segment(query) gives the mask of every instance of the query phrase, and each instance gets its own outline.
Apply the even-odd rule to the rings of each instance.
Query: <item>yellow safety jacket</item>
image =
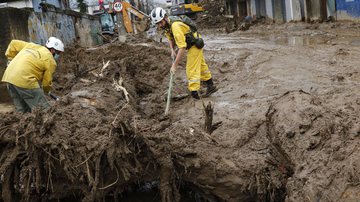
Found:
[[[174,41],[178,48],[186,48],[187,44],[186,43],[186,39],[185,35],[190,32],[190,27],[184,23],[179,21],[176,21],[172,23],[170,21],[171,26],[170,30],[166,31],[165,34],[169,41],[175,40]]]
[[[52,76],[56,68],[56,62],[52,54],[46,47],[32,43],[27,42],[18,40],[12,40],[7,49],[5,55],[11,61],[4,73],[2,80],[3,82],[7,82],[19,87],[27,89],[31,89],[40,88],[39,82],[42,82],[42,87],[45,92],[51,91],[52,80]]]

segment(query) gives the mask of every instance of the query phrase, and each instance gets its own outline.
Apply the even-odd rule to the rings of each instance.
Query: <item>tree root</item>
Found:
[[[176,202],[180,201],[180,194],[176,186],[175,182],[174,171],[174,167],[172,162],[170,156],[166,157],[164,157],[160,159],[159,164],[160,162],[160,187],[161,201],[164,202]]]

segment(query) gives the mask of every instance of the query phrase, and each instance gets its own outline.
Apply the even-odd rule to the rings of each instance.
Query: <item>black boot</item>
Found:
[[[214,84],[212,79],[210,79],[206,81],[205,82],[207,86],[207,88],[205,96],[206,97],[210,96],[211,94],[217,91],[217,89],[215,85]]]
[[[191,95],[194,99],[199,100],[200,99],[199,95],[197,91],[191,91]]]
[[[212,79],[210,79],[206,81],[205,82],[207,86],[207,87],[215,85],[214,84]]]

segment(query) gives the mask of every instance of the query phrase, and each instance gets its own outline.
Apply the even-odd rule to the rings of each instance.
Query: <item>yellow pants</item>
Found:
[[[194,46],[188,50],[187,54],[187,58],[186,71],[188,82],[188,89],[191,91],[196,91],[200,90],[200,82],[209,80],[212,76],[207,64],[206,63],[203,54],[203,49],[199,49]]]

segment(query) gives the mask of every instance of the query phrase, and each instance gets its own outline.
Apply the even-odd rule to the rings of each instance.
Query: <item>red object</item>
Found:
[[[104,4],[104,0],[98,0],[99,6],[99,10],[105,9]]]

